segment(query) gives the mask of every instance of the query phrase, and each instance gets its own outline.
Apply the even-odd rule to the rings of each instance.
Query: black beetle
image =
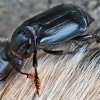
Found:
[[[98,41],[100,40],[98,36],[92,35],[80,35],[83,34],[94,20],[88,13],[79,7],[72,4],[66,4],[68,5],[62,4],[60,4],[34,17],[27,20],[20,25],[15,31],[12,36],[11,41],[10,50],[9,48],[8,54],[7,54],[11,64],[16,68],[16,70],[22,74],[28,75],[26,76],[29,78],[33,78],[33,76],[31,74],[25,73],[20,70],[23,65],[23,59],[29,58],[32,54],[33,53],[34,53],[33,60],[33,66],[35,70],[35,76],[34,76],[36,88],[37,88],[37,93],[39,93],[38,91],[40,87],[40,82],[38,77],[37,68],[37,50],[40,49],[41,49],[46,52],[51,54],[60,55],[69,53],[71,52],[66,52],[62,50],[57,51],[53,51],[51,50],[57,47],[62,43],[66,41],[73,40],[83,41],[94,38]]]

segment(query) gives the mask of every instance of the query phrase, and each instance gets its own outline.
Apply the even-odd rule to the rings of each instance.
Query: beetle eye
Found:
[[[15,65],[16,67],[20,67],[23,66],[23,60],[19,58],[16,58],[15,61]]]
[[[21,59],[20,61],[19,59],[17,62],[17,65],[21,65],[22,63]]]
[[[31,50],[27,50],[27,52],[25,53],[30,54],[31,52]]]

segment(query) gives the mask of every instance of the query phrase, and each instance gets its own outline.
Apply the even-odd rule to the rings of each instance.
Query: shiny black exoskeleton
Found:
[[[7,53],[10,48],[10,43],[8,42],[4,42],[0,41],[0,81],[1,81],[5,80],[7,76],[11,73],[12,66],[11,66],[8,58]]]
[[[68,5],[62,4],[59,5],[54,7],[32,18],[23,22],[23,24],[16,29],[12,36],[11,41],[11,45],[8,54],[8,56],[12,65],[16,68],[16,70],[22,74],[28,75],[27,76],[27,77],[31,78],[31,75],[26,73],[21,72],[20,67],[24,66],[23,65],[23,59],[29,58],[32,54],[33,53],[34,53],[33,60],[33,66],[35,69],[35,80],[37,91],[38,89],[38,82],[39,80],[37,70],[37,58],[36,60],[37,54],[37,50],[40,49],[41,49],[46,52],[52,54],[56,54],[56,55],[60,54],[60,55],[69,53],[62,50],[58,51],[50,51],[53,49],[57,47],[62,43],[66,41],[73,40],[83,41],[86,40],[94,38],[96,38],[98,42],[99,41],[98,37],[93,35],[82,35],[87,29],[94,20],[93,19],[88,13],[79,7],[72,4],[66,4]]]

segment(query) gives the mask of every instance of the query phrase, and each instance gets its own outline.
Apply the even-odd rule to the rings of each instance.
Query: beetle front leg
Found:
[[[39,94],[40,87],[41,83],[38,76],[37,67],[38,66],[37,61],[37,50],[34,50],[33,62],[33,66],[35,70],[35,77],[34,75],[35,79],[34,80],[37,91],[37,94]]]

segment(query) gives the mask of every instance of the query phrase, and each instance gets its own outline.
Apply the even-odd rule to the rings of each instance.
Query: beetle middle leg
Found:
[[[67,52],[63,50],[56,51],[44,50],[42,51],[44,51],[51,54],[55,55],[59,55],[70,54],[74,54],[77,53],[73,51],[71,52]]]

